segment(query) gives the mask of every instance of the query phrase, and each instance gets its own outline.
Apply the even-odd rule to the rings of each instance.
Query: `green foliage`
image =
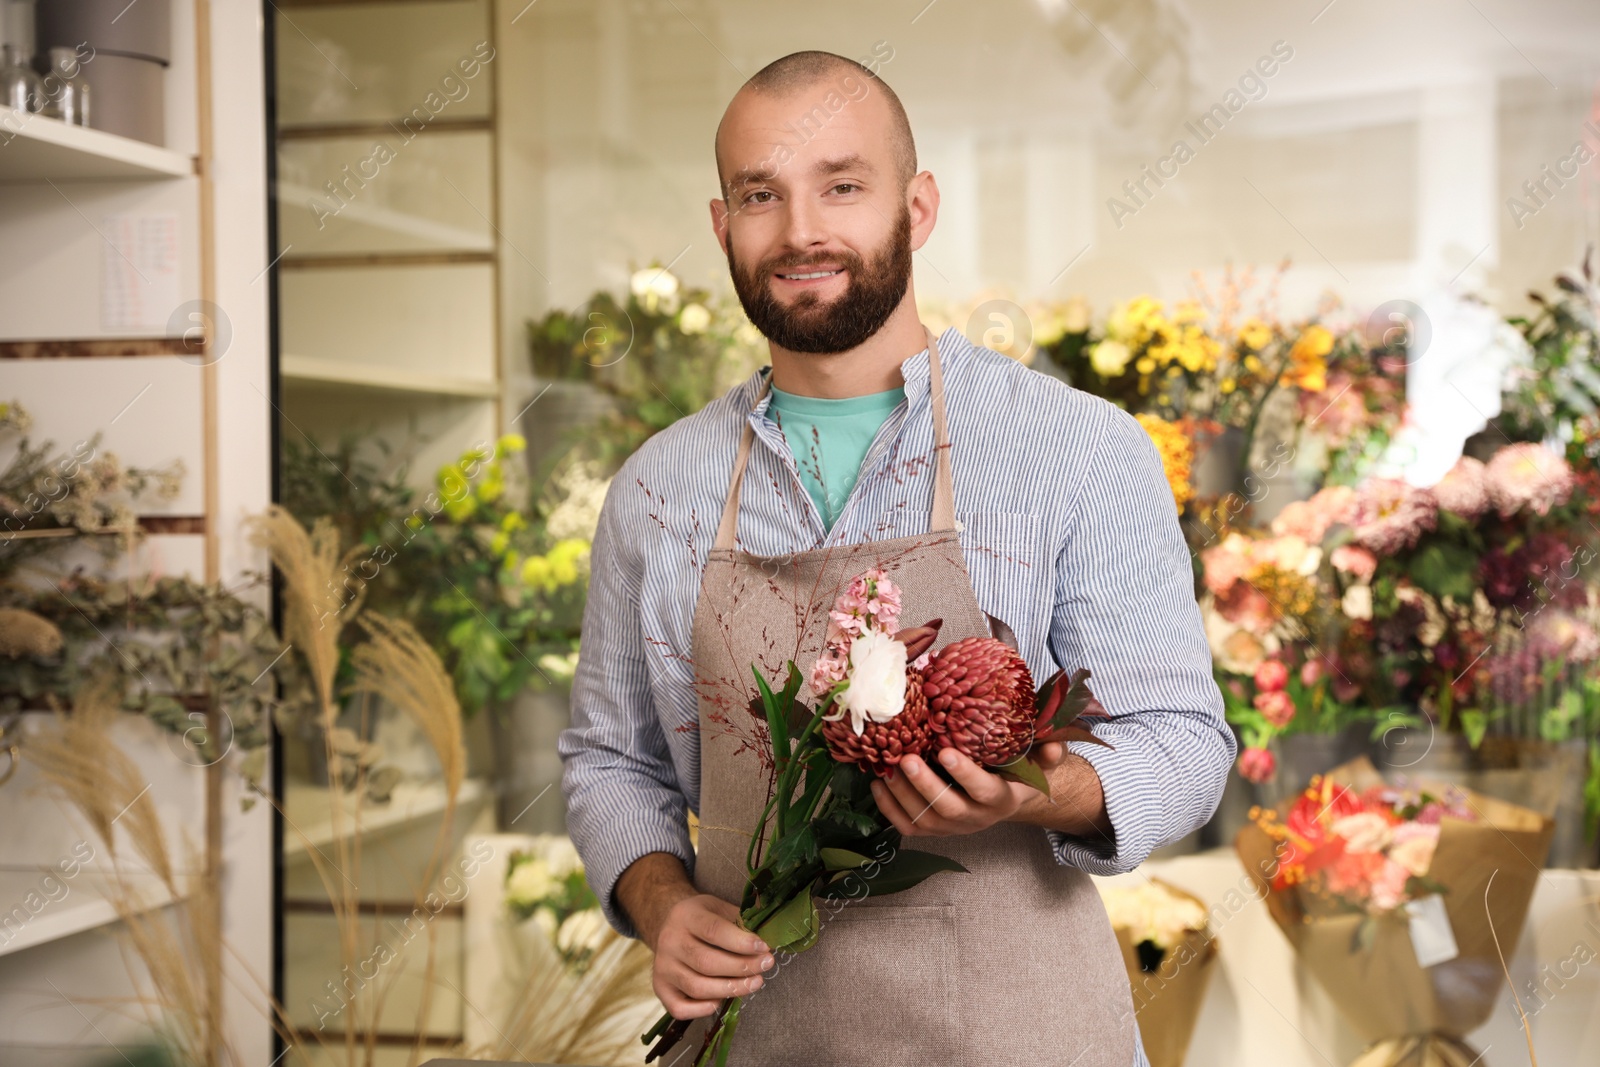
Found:
[[[1519,369],[1503,400],[1502,411],[1495,424],[1502,434],[1516,441],[1572,440],[1580,451],[1596,446],[1593,433],[1600,410],[1600,345],[1597,341],[1597,312],[1600,308],[1600,290],[1596,286],[1591,264],[1592,248],[1577,275],[1565,271],[1555,278],[1556,294],[1550,297],[1532,291],[1528,297],[1540,308],[1532,317],[1514,317],[1508,320],[1521,334],[1531,353],[1531,365]]]

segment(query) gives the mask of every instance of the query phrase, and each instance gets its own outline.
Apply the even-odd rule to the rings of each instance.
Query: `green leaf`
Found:
[[[1051,794],[1048,781],[1038,764],[1024,756],[1008,764],[994,768],[994,773],[1007,780],[1029,785],[1047,796]]]
[[[828,847],[819,849],[819,856],[828,871],[843,871],[861,867],[871,862],[870,857],[845,849]]]
[[[780,769],[789,759],[791,754],[789,733],[787,727],[787,707],[780,704],[767,682],[756,667],[752,664],[752,670],[756,679],[771,737],[771,741]],[[783,798],[784,803],[789,798]]]
[[[1467,738],[1471,748],[1477,749],[1483,740],[1489,721],[1488,714],[1475,708],[1460,712],[1460,721],[1463,732]]]
[[[815,938],[818,926],[818,917],[813,899],[809,893],[802,891],[783,905],[755,931],[773,951],[791,949],[798,943],[804,941],[808,944]]]
[[[1417,585],[1438,598],[1451,595],[1457,602],[1469,603],[1476,587],[1475,579],[1477,560],[1471,552],[1459,546],[1435,540],[1417,552],[1410,562],[1408,573]]]
[[[966,868],[956,861],[943,855],[900,848],[871,875],[861,874],[867,888],[866,896],[882,896],[912,888],[934,874],[946,871],[966,872]],[[850,890],[860,882],[848,878],[836,883],[830,882],[818,894],[827,897],[860,896]]]

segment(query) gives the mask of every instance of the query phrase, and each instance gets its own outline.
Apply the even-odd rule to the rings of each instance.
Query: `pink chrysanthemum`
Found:
[[[1456,463],[1431,490],[1440,508],[1470,520],[1476,519],[1490,508],[1490,486],[1487,469],[1481,461],[1468,456],[1461,456]]]
[[[1424,532],[1434,529],[1437,523],[1437,506],[1430,492],[1397,479],[1379,478],[1368,482],[1357,496],[1351,523],[1355,542],[1380,556],[1391,554],[1414,545]]]
[[[1488,489],[1491,502],[1502,517],[1509,517],[1526,507],[1541,515],[1547,514],[1552,507],[1565,503],[1570,498],[1575,481],[1573,473],[1565,459],[1537,443],[1521,443],[1508,446],[1495,454],[1487,466]]]
[[[1333,550],[1330,560],[1334,568],[1342,572],[1351,574],[1363,581],[1369,581],[1374,573],[1378,562],[1377,557],[1369,550],[1360,546],[1346,544]]]
[[[1355,496],[1354,490],[1346,486],[1334,486],[1323,489],[1305,501],[1298,501],[1288,504],[1272,522],[1271,529],[1276,536],[1297,535],[1308,544],[1319,544],[1332,526],[1348,521]]]

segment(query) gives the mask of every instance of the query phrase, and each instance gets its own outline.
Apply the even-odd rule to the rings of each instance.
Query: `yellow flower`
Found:
[[[1180,513],[1193,495],[1193,489],[1190,483],[1191,467],[1194,456],[1193,444],[1185,433],[1176,425],[1152,414],[1145,413],[1135,416],[1154,443],[1161,458],[1165,475],[1172,491],[1176,508]]]
[[[1260,360],[1255,355],[1249,355],[1243,360],[1243,364],[1246,369],[1252,373],[1259,373],[1263,366]]]
[[[1333,347],[1333,337],[1330,331],[1320,325],[1313,325],[1306,330],[1296,342],[1291,352],[1291,358],[1298,360],[1324,357],[1330,353]]]
[[[1185,326],[1201,322],[1205,319],[1204,309],[1198,301],[1191,299],[1187,299],[1177,303],[1174,308],[1172,319],[1175,325]]]
[[[1272,336],[1271,328],[1259,318],[1252,317],[1244,322],[1240,327],[1237,334],[1238,341],[1241,345],[1258,351],[1270,343]]]
[[[527,523],[521,512],[509,511],[502,519],[500,525],[501,530],[511,533],[526,527]]]
[[[1231,378],[1224,378],[1219,384],[1219,390],[1224,395],[1228,395],[1235,391],[1237,384],[1235,380]]]
[[[476,487],[476,495],[479,501],[486,504],[492,503],[500,498],[504,494],[505,482],[503,471],[499,465],[495,464],[489,468],[484,478]]]
[[[497,442],[496,449],[496,458],[502,458],[513,453],[520,453],[526,449],[526,440],[522,435],[514,433],[508,433],[501,436]]]
[[[1135,364],[1135,369],[1141,374],[1147,375],[1151,373],[1155,370],[1156,365],[1155,361],[1148,356],[1140,358]]]
[[[476,511],[477,503],[473,496],[469,494],[454,500],[447,500],[444,507],[445,514],[454,522],[461,523],[470,518]]]
[[[523,564],[519,575],[522,582],[526,585],[533,587],[543,587],[547,584],[551,571],[551,566],[549,560],[542,556],[531,556]]]
[[[493,555],[498,556],[503,555],[509,546],[510,539],[508,534],[503,531],[498,531],[491,537],[490,546],[490,550]]]

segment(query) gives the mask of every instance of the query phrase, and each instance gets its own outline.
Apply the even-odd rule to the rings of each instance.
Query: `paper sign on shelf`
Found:
[[[105,216],[100,227],[105,240],[102,252],[102,329],[109,331],[144,331],[165,329],[179,303],[179,222],[177,212],[139,212]]]

